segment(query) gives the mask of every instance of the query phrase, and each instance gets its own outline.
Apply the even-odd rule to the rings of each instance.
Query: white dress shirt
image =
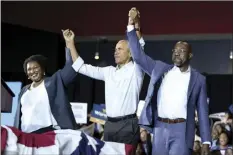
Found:
[[[44,80],[40,85],[34,88],[32,88],[32,87],[25,92],[22,96],[21,101],[22,108],[21,109],[22,114],[21,121],[21,131],[29,133],[35,131],[42,128],[47,127],[51,125],[56,129],[60,129],[60,128],[57,123],[57,122],[52,114],[49,102],[47,91],[45,87]],[[82,62],[81,62],[77,59],[72,66],[75,71],[78,71],[82,64]]]
[[[190,79],[191,71],[191,67],[189,67],[187,71],[183,72],[181,72],[179,68],[175,66],[165,75],[158,92],[157,98],[158,116],[164,118],[174,119],[178,118],[182,118],[186,119],[187,117],[188,88]],[[210,142],[206,141],[207,142],[203,142],[203,144],[211,144]]]
[[[182,118],[186,119],[187,115],[187,99],[188,89],[190,78],[190,66],[186,72],[181,72],[179,68],[175,66],[165,75],[165,76],[162,81],[161,85],[159,89],[157,97],[158,111],[158,116],[164,118],[174,119],[178,118]]]
[[[120,68],[111,66],[105,67],[97,67],[87,64],[83,64],[81,68],[80,68],[78,72],[89,77],[99,80],[101,80],[105,81],[105,98],[106,112],[107,116],[112,117],[116,117],[128,115],[136,113],[138,102],[139,104],[139,96],[143,81],[144,73],[137,64],[131,61],[127,64],[126,64]],[[141,37],[140,42],[142,46],[145,44],[143,39]],[[78,59],[83,62],[83,61],[80,56]]]

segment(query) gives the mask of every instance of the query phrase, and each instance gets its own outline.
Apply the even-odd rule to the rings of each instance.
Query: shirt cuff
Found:
[[[145,46],[145,42],[142,36],[139,41],[140,44],[143,48]]]
[[[75,71],[78,72],[81,67],[84,63],[83,59],[79,56],[73,64],[72,66]]]
[[[134,30],[134,25],[128,25],[127,28],[127,32],[131,32],[130,31]]]
[[[211,146],[211,142],[207,141],[203,142],[203,144],[209,144],[209,146]]]

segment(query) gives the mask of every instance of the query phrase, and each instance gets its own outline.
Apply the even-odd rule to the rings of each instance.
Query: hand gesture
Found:
[[[73,31],[68,29],[64,30],[62,30],[63,36],[66,42],[67,43],[74,42],[75,35]]]
[[[134,6],[133,9],[132,7],[128,14],[129,18],[128,25],[134,25],[139,23],[140,13]]]

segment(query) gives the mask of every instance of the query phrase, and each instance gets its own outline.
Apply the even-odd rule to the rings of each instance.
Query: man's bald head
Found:
[[[128,63],[131,59],[131,55],[128,42],[127,40],[120,40],[116,45],[115,51],[114,55],[116,64],[118,64],[119,65]]]
[[[189,53],[192,53],[192,49],[190,44],[189,44],[185,41],[178,41],[175,46],[182,45],[180,46],[185,46]]]
[[[119,40],[117,44],[123,44],[123,45],[128,47],[129,49],[128,45],[128,41],[126,40]]]

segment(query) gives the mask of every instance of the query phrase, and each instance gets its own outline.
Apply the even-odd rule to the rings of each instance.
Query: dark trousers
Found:
[[[140,129],[138,123],[138,118],[136,117],[132,118],[126,119],[125,120],[113,121],[109,121],[111,120],[106,121],[104,129],[104,141],[118,142],[121,143],[130,144],[135,146],[136,147],[139,142],[140,138]]]

